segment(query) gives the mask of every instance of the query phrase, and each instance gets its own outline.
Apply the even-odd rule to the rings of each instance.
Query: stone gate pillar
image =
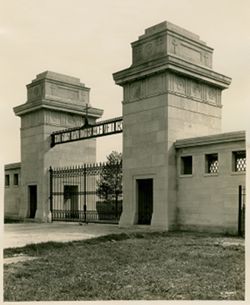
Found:
[[[141,202],[149,200],[139,193],[139,181],[151,179],[153,186],[153,211],[151,221],[151,226],[166,229],[174,228],[176,215],[176,169],[175,150],[173,144],[177,139],[213,134],[221,131],[221,91],[229,86],[231,79],[212,70],[212,57],[213,49],[207,46],[205,42],[201,41],[198,35],[194,34],[168,22],[163,22],[145,30],[144,34],[140,36],[138,40],[132,43],[133,58],[132,65],[127,69],[118,72],[113,75],[115,83],[123,87],[123,188],[124,195],[123,212],[120,221],[121,226],[133,225],[139,223]],[[144,192],[148,197],[149,191]]]
[[[86,162],[92,163],[96,161],[96,143],[95,139],[59,145],[52,148],[50,146],[50,136],[52,132],[73,127],[78,127],[84,124],[85,105],[89,105],[89,89],[77,78],[48,71],[38,75],[31,83],[27,85],[27,102],[14,108],[15,114],[21,118],[21,199],[19,217],[31,217],[31,213],[35,212],[35,218],[43,221],[47,221],[49,214],[49,183],[48,170],[50,166],[55,167],[60,167],[70,165],[77,165]],[[88,111],[88,121],[94,123],[102,114],[102,110],[91,107]],[[36,210],[32,212],[31,201],[36,199],[37,203]]]

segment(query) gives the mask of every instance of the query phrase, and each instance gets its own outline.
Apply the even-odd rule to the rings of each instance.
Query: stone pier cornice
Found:
[[[85,115],[86,111],[83,107],[83,106],[64,103],[62,101],[50,100],[38,100],[40,101],[35,101],[31,103],[26,103],[21,105],[14,108],[14,111],[17,116],[21,116],[31,112],[43,109],[47,109],[61,112],[65,112],[74,114]],[[103,110],[96,108],[91,108],[93,107],[89,108],[88,109],[88,116],[91,117],[96,118],[96,119],[101,117],[103,113]]]
[[[231,78],[224,75],[216,72],[208,68],[191,63],[176,56],[168,55],[163,58],[158,59],[139,65],[128,68],[112,74],[116,84],[123,86],[125,84],[135,80],[140,79],[153,74],[160,73],[167,71],[171,71],[179,74],[184,75],[197,80],[211,84],[222,89],[227,89],[231,82]]]
[[[86,113],[86,106],[88,106],[88,116],[97,119],[101,117],[103,113],[103,110],[91,107],[89,103],[89,94],[90,88],[86,87],[84,83],[81,83],[79,78],[74,77],[50,71],[45,71],[45,72],[38,74],[32,82],[26,86],[27,88],[27,102],[14,108],[14,111],[17,116],[21,116],[38,110],[45,109],[72,114],[85,115]]]
[[[175,147],[178,149],[188,147],[194,147],[208,145],[226,143],[230,142],[245,141],[246,134],[245,131],[236,131],[234,132],[230,132],[222,133],[211,135],[199,137],[190,138],[177,140],[175,143]]]

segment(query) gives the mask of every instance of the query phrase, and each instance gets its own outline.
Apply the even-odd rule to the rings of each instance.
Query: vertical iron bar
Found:
[[[116,190],[115,199],[115,218],[117,221],[118,217],[118,193]]]
[[[86,191],[87,187],[87,183],[86,178],[87,180],[86,169],[86,162],[84,165],[84,220],[86,224],[86,213],[87,197],[86,199],[87,193],[87,189]]]
[[[246,197],[246,186],[243,186],[242,189],[242,219],[241,217],[242,221],[242,236],[246,237],[245,236],[245,208],[246,206],[245,201],[246,203],[245,199],[246,201],[245,195]]]
[[[241,219],[241,215],[242,199],[242,187],[243,186],[239,185],[238,194],[238,235],[241,236],[241,227],[242,223]]]
[[[53,221],[53,171],[51,165],[49,169],[50,183],[50,207],[51,217],[51,221]]]

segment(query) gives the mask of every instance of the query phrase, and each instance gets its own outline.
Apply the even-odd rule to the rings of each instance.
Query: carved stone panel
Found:
[[[82,125],[83,125],[83,118],[78,115],[68,114],[68,120],[67,125],[70,127],[76,127]]]
[[[211,68],[212,68],[212,53],[203,49],[203,48],[199,47],[199,45],[191,43],[178,37],[174,37],[170,36],[168,38],[168,52],[172,54],[182,58],[187,61],[201,65]]]
[[[130,96],[130,92],[129,90],[130,86],[129,84],[125,84],[123,88],[123,101],[125,102],[129,101]]]
[[[164,91],[164,79],[165,79],[163,75],[154,75],[156,76],[151,76],[147,81],[147,87],[146,94],[149,95],[153,95],[161,93]]]
[[[133,100],[141,98],[142,94],[142,83],[141,81],[137,81],[130,84],[130,100]]]
[[[208,87],[207,93],[207,97],[208,101],[216,104],[216,99],[217,93],[215,88]]]
[[[23,117],[21,121],[21,128],[28,128],[40,125],[41,124],[43,124],[44,120],[44,118],[43,111],[35,111],[37,112],[32,112],[27,114],[24,116]]]
[[[185,78],[179,76],[175,76],[174,89],[174,91],[181,94],[185,94],[186,92],[186,82]]]
[[[211,54],[208,54],[210,53],[204,51],[204,52],[201,53],[200,56],[201,63],[210,68],[212,68],[212,58]]]
[[[143,58],[142,53],[142,45],[136,45],[138,46],[134,46],[133,51],[133,63],[137,63],[141,61],[142,61]]]
[[[166,37],[164,36],[159,36],[149,41],[136,45],[133,46],[133,64],[138,64],[158,58],[166,54]]]
[[[51,84],[51,92],[54,97],[56,97],[68,100],[78,100],[79,98],[78,94],[78,90],[73,89],[69,88],[68,88],[54,84]]]
[[[219,106],[220,104],[220,91],[216,88],[205,85],[204,86],[204,98],[206,103],[217,105]]]
[[[148,59],[147,58],[152,56],[152,55],[155,51],[155,46],[153,42],[149,42],[143,45],[143,55],[144,59]]]
[[[170,46],[171,44],[170,51],[170,52],[176,55],[180,54],[179,53],[179,41],[176,39],[174,38],[170,40]]]
[[[89,93],[83,90],[80,90],[79,93],[79,97],[80,101],[85,103],[89,103]]]
[[[190,78],[181,77],[181,76],[173,74],[174,73],[169,73],[167,76],[168,92],[172,94],[185,96],[188,98],[199,101],[200,102],[212,104],[218,106],[222,105],[221,104],[221,93],[220,89],[208,85]]]
[[[45,123],[48,124],[50,124],[60,126],[61,124],[61,113],[53,111],[54,112],[48,111],[46,111],[45,119]]]
[[[32,101],[37,100],[42,98],[43,92],[43,84],[40,84],[36,85],[32,87],[28,88],[28,101]]]
[[[199,82],[191,81],[191,96],[196,97],[194,98],[202,99],[202,88],[201,84],[197,83]]]
[[[200,62],[201,52],[198,50],[192,47],[191,46],[184,43],[181,43],[180,53],[183,58],[189,61],[195,62],[198,63]]]

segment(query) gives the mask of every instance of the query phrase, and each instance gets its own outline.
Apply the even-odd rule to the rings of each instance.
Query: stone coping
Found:
[[[223,89],[227,89],[231,82],[231,78],[224,75],[216,72],[210,69],[197,64],[191,63],[177,56],[171,55],[167,55],[159,59],[153,60],[148,62],[122,70],[113,74],[113,77],[117,85],[121,85],[133,81],[137,79],[143,78],[149,75],[163,72],[167,70],[170,70],[176,73],[194,78],[214,85]]]
[[[196,34],[183,28],[172,23],[168,21],[164,21],[160,23],[145,29],[144,34],[143,33],[140,37],[139,35],[139,40],[157,34],[161,32],[167,31],[171,31],[180,35],[188,38],[195,41],[200,43],[204,45],[207,43],[201,40],[200,39],[199,35]]]
[[[199,137],[190,138],[177,140],[175,144],[176,149],[178,149],[186,147],[200,146],[204,145],[221,144],[231,142],[241,141],[245,141],[245,131],[236,131],[234,132],[230,132],[217,134]]]
[[[15,162],[17,163],[12,163],[4,165],[4,169],[6,170],[10,170],[19,169],[21,168],[21,162]]]
[[[32,83],[39,81],[37,80],[47,79],[54,80],[68,84],[80,85],[80,84],[84,86],[84,84],[82,83],[80,83],[80,78],[74,77],[67,75],[51,71],[46,71],[39,74],[37,74],[35,79],[33,81],[32,79]]]
[[[16,107],[14,107],[14,111],[17,116],[21,116],[30,112],[35,111],[42,109],[48,109],[62,112],[66,112],[71,113],[83,115],[87,112],[86,111],[81,105],[71,104],[61,101],[49,99],[43,99],[43,100],[30,103],[26,103]],[[102,116],[103,112],[103,109],[93,108],[92,107],[88,109],[88,116],[98,118]]]

